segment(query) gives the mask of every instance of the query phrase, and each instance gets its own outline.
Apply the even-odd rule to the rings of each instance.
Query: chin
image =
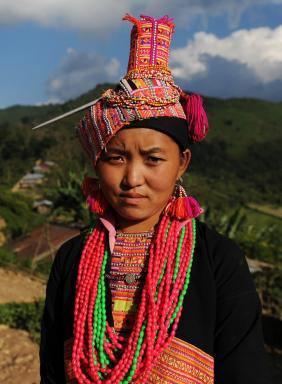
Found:
[[[135,222],[147,220],[151,217],[155,215],[155,213],[153,212],[147,212],[139,208],[133,207],[123,207],[125,208],[120,208],[117,210],[116,211],[117,214],[125,220]]]

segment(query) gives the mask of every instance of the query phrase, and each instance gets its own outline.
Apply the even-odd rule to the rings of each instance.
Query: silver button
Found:
[[[135,275],[133,273],[130,273],[126,274],[125,278],[125,282],[128,284],[133,284],[131,283],[135,282]]]

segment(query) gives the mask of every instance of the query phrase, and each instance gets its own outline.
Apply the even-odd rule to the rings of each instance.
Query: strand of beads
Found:
[[[175,334],[181,316],[183,300],[189,284],[195,241],[195,221],[188,222],[181,230],[178,219],[171,222],[164,214],[150,248],[149,262],[146,280],[142,293],[133,329],[126,343],[124,338],[116,334],[106,321],[105,278],[105,269],[108,258],[108,251],[105,247],[106,231],[101,225],[97,225],[87,239],[82,255],[78,273],[74,325],[73,370],[79,384],[103,383],[114,384],[126,384],[134,381],[138,378],[138,384],[146,383],[152,368],[157,358]]]
[[[136,373],[133,378],[139,377],[140,373],[142,377],[141,381],[138,380],[138,383],[146,383],[147,378],[153,364],[153,360],[151,360],[151,364],[147,358],[147,361],[141,362],[139,360],[139,365],[137,365]],[[179,311],[177,316],[175,319],[175,324],[173,324],[172,333],[169,337],[169,340],[174,336],[178,323],[181,313],[181,311]],[[165,342],[165,337],[163,341],[162,339],[160,344],[163,348],[159,348],[158,353],[154,354],[154,361],[156,358],[163,349],[167,344],[167,342]],[[140,355],[146,355],[146,349],[144,345],[143,345],[141,350]],[[178,248],[182,247],[181,241],[179,245],[178,243]],[[186,236],[186,240],[190,239]],[[159,317],[157,323],[158,325],[159,323]],[[188,227],[188,229],[191,229],[191,228]],[[157,259],[155,259],[156,261],[157,263]],[[167,332],[167,328],[166,326],[166,330]],[[166,338],[167,334],[165,334]],[[159,330],[162,331],[162,329]],[[187,231],[190,232],[189,230]],[[172,274],[171,277],[172,279]],[[160,331],[159,334],[161,333]]]
[[[97,286],[103,259],[105,236],[105,232],[100,223],[93,231],[87,241],[82,255],[78,273],[74,318],[74,342],[72,358],[73,368],[76,377],[79,383],[92,383],[86,376],[83,367],[86,367],[86,371],[88,374],[90,369],[91,376],[97,383],[101,382],[97,372],[93,367],[92,358],[89,360],[89,350],[85,349],[85,344],[87,345],[85,338],[85,324],[87,316],[92,307],[89,307],[90,295],[92,291],[92,302],[94,297],[97,296]]]
[[[106,249],[104,254],[104,258],[101,271],[101,275],[99,280],[97,297],[95,305],[93,321],[93,330],[92,343],[88,346],[91,348],[90,351],[91,352],[97,348],[99,352],[99,358],[101,367],[105,367],[105,364],[108,359],[104,350],[104,341],[106,330],[106,309],[105,286],[105,282],[104,278],[105,274],[105,269],[108,258],[108,250]],[[88,321],[88,327],[92,326],[92,315],[93,314],[89,313]],[[92,299],[94,300],[94,295]],[[95,359],[95,354],[93,356]],[[90,342],[90,336],[89,339]]]
[[[154,357],[152,361],[150,366],[145,370],[140,383],[146,383],[150,372],[153,365],[160,354],[174,336],[178,325],[182,310],[182,306],[183,298],[187,290],[189,282],[191,269],[192,265],[192,261],[191,252],[185,252],[186,260],[188,255],[189,264],[187,275],[186,281],[186,285],[180,294],[177,306],[178,310],[173,312],[174,318],[170,318],[168,315],[169,322],[169,326],[167,322],[164,326],[160,325],[160,330],[154,352]],[[195,223],[193,219],[193,226],[194,230],[189,230],[186,232],[188,236],[184,236],[183,243],[188,242],[187,246],[193,242],[193,247],[187,247],[191,250],[195,249],[194,248],[195,240]],[[182,243],[179,239],[178,246],[178,253],[182,247]],[[166,336],[160,336],[164,328],[166,331]],[[172,324],[171,333],[168,336],[168,328]],[[192,223],[188,224],[188,229],[192,229]],[[183,228],[180,238],[181,239],[185,230]],[[172,303],[174,295],[176,294],[172,293],[172,300],[170,300]],[[174,267],[177,268],[177,266]]]
[[[156,304],[159,309],[158,322],[156,323],[157,329],[157,336],[155,339],[154,352],[152,358],[147,363],[146,369],[143,368],[144,373],[140,382],[141,383],[146,383],[147,379],[155,360],[159,355],[162,349],[159,348],[159,344],[164,345],[167,337],[168,328],[165,322],[167,315],[172,304],[173,298],[169,294],[169,293],[173,278],[172,268],[173,258],[170,256],[167,260],[165,273],[163,275],[164,277],[161,282]],[[178,232],[178,227],[180,223],[174,222],[178,224],[176,227],[172,223],[171,232],[171,236],[168,236],[172,239],[171,244],[171,248],[167,251],[172,251],[174,255],[177,253],[175,247],[179,248],[182,246],[181,235],[179,241],[172,241],[177,239],[176,233]],[[161,292],[162,286],[164,288]]]
[[[181,255],[181,259],[179,263],[179,268],[176,280],[172,288],[171,295],[171,304],[166,321],[164,327],[166,329],[168,329],[175,319],[182,305],[181,298],[184,297],[183,292],[184,287],[183,286],[184,281],[187,275],[187,270],[191,270],[192,262],[191,251],[192,249],[191,245],[194,240],[195,243],[195,232],[192,233],[192,228],[188,228],[188,230],[186,230],[184,235]],[[164,349],[164,344],[161,343],[161,337],[159,342],[156,346],[156,354],[160,352],[160,349]],[[188,226],[192,227],[192,223],[188,223]],[[180,243],[178,247],[178,253],[180,248]],[[188,287],[187,283],[185,294]],[[174,267],[177,268],[177,266]]]

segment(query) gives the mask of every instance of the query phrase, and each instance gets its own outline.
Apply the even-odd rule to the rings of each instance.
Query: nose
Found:
[[[145,179],[144,177],[144,173],[142,167],[138,162],[133,161],[128,163],[124,171],[124,173],[122,181],[122,185],[123,189],[132,189],[142,185],[143,184]]]

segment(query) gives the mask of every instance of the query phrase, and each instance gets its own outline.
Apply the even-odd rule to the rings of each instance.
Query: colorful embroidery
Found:
[[[178,338],[174,337],[168,346],[159,357],[152,371],[148,380],[148,384],[214,384],[214,358],[198,348]],[[66,384],[78,384],[74,376],[71,365],[71,358],[73,339],[70,339],[65,342],[65,364]]]
[[[135,313],[139,302],[139,298],[145,279],[145,275],[147,267],[147,258],[150,244],[153,236],[153,232],[146,232],[138,234],[130,234],[118,233],[116,237],[115,247],[112,255],[111,264],[111,271],[108,277],[112,294],[112,311],[114,322],[114,329],[124,335],[128,334],[132,328],[135,320]],[[129,275],[132,276],[132,282],[128,284],[125,277]]]
[[[180,384],[189,383],[206,383],[210,384],[214,383],[214,361],[212,357],[194,346],[178,338],[174,337],[172,341],[159,357],[151,373],[148,383],[160,383],[164,384],[171,383]]]
[[[154,65],[166,68],[168,67],[168,61],[171,36],[174,31],[174,25],[171,18],[167,16],[163,17],[160,19],[154,19],[153,17],[141,15],[141,20],[136,19],[130,15],[127,14],[123,19],[130,21],[134,24],[131,34],[131,46],[128,67],[128,71],[136,69],[142,69],[142,67],[154,66]]]

